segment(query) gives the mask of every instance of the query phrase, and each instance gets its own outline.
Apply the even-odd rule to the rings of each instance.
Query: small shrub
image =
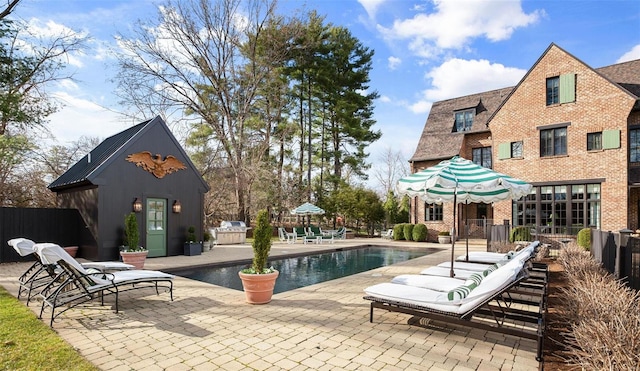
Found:
[[[413,229],[415,225],[410,223],[406,223],[404,226],[404,232],[403,230],[404,235],[404,239],[408,241],[412,241],[413,237]]]
[[[399,223],[401,224],[396,224],[393,229],[393,239],[396,240],[404,240],[404,224],[406,223]]]
[[[577,245],[581,247],[587,251],[590,251],[591,247],[591,229],[589,228],[584,228],[579,231],[577,237]]]
[[[438,234],[438,236],[450,236],[450,232],[448,231],[440,231]]]
[[[423,224],[417,224],[413,229],[413,241],[420,242],[425,242],[428,234],[428,228]]]
[[[530,228],[523,226],[518,226],[513,228],[512,228],[509,238],[510,242],[521,241],[531,241],[531,233]]]

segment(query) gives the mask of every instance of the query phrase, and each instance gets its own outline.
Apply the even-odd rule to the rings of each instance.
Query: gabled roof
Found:
[[[465,135],[488,131],[487,124],[489,118],[513,88],[509,87],[436,102],[432,106],[416,150],[410,161],[422,161],[442,159],[447,159],[459,154],[462,144]],[[454,112],[475,107],[476,113],[471,130],[458,133],[453,133],[454,121]]]
[[[94,181],[98,178],[102,171],[108,167],[110,163],[129,147],[129,144],[142,135],[155,125],[162,125],[176,145],[179,148],[191,169],[195,171],[195,167],[188,156],[177,141],[161,118],[158,116],[153,119],[145,121],[110,137],[107,138],[59,177],[47,187],[53,191],[57,191],[70,188],[95,185]],[[207,191],[209,189],[208,185],[200,178]]]
[[[637,99],[640,99],[640,59],[638,59],[595,69],[599,74],[626,90]]]

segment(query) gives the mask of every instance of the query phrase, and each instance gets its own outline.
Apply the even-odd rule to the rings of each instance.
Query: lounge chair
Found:
[[[55,265],[61,269],[59,275],[43,288],[39,295],[42,305],[39,318],[42,318],[45,308],[49,307],[51,311],[50,325],[52,328],[54,319],[69,309],[98,297],[102,300],[100,305],[104,305],[104,294],[115,294],[115,313],[119,312],[118,301],[120,292],[149,287],[153,287],[158,295],[160,288],[166,289],[170,294],[171,301],[173,301],[173,275],[157,271],[145,270],[133,270],[117,271],[112,273],[88,271],[65,251],[59,246],[55,244],[46,243],[35,245],[42,260],[42,265]],[[56,313],[60,307],[66,307],[62,310]]]
[[[307,235],[304,240],[304,243],[311,242],[321,243],[325,241],[332,243],[334,242],[334,233],[324,233],[320,227],[314,226],[309,226],[307,229]]]
[[[51,280],[55,278],[59,272],[54,265],[43,265],[36,249],[37,244],[33,241],[25,238],[17,238],[8,241],[8,244],[14,248],[18,254],[24,257],[32,254],[36,256],[36,260],[19,278],[19,286],[18,299],[24,292],[27,296],[26,305],[29,305],[30,300],[38,290],[48,284]],[[120,262],[88,262],[81,265],[86,269],[92,268],[99,271],[125,270],[133,268],[134,266]]]
[[[292,233],[296,236],[296,242],[298,238],[302,239],[304,242],[304,238],[307,236],[307,232],[304,227],[293,227],[293,231]]]
[[[388,229],[388,230],[380,236],[384,239],[393,239],[393,229]]]
[[[537,242],[529,245],[516,251],[510,251],[506,253],[488,252],[469,252],[468,257],[466,254],[460,256],[456,258],[456,261],[462,261],[478,263],[484,263],[489,264],[496,263],[500,261],[508,260],[514,258],[514,257],[523,253],[528,254],[535,254],[539,245]]]
[[[517,285],[528,278],[526,269],[518,261],[500,268],[483,278],[480,284],[466,281],[459,286],[447,291],[441,285],[439,290],[391,282],[374,285],[366,288],[364,299],[370,301],[370,322],[373,322],[373,308],[408,314],[413,316],[409,323],[419,325],[422,318],[469,327],[532,339],[538,342],[536,358],[539,362],[542,358],[546,309],[546,285],[542,290],[526,295],[515,296],[511,291]],[[516,303],[524,306],[512,305]],[[494,321],[487,321],[488,317]],[[505,322],[506,320],[519,322]]]

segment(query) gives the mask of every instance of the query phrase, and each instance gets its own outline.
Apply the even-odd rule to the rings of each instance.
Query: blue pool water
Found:
[[[349,249],[341,250],[269,261],[269,265],[280,271],[273,293],[279,293],[322,282],[355,274],[376,268],[401,262],[429,254],[437,250],[428,248],[414,249],[409,249],[378,247],[365,247],[367,248]],[[239,270],[249,267],[248,263],[225,267],[200,267],[177,270],[170,273],[180,276],[242,291],[242,284],[238,275]]]

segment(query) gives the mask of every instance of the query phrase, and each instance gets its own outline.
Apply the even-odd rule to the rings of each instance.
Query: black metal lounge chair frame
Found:
[[[152,277],[114,283],[115,274],[109,273],[99,273],[83,274],[63,260],[59,260],[57,265],[63,270],[39,293],[42,303],[39,319],[42,319],[46,306],[51,308],[50,326],[53,327],[54,320],[63,313],[76,306],[99,297],[103,307],[105,294],[115,294],[115,313],[119,313],[119,293],[137,289],[153,287],[159,296],[161,288],[169,292],[171,301],[173,301],[173,282],[171,278],[157,277]],[[104,285],[96,285],[92,278],[99,274],[103,280],[110,280],[112,284]],[[65,306],[63,310],[56,313],[56,309]]]
[[[548,270],[545,274],[546,266],[536,263],[533,270],[541,273],[530,282],[529,269],[523,269],[522,275],[503,290],[489,297],[468,311],[461,314],[437,310],[432,308],[399,301],[390,300],[367,295],[363,299],[371,301],[369,322],[373,323],[373,312],[375,308],[411,315],[415,317],[409,320],[408,324],[417,324],[416,319],[424,318],[458,325],[530,339],[537,341],[536,361],[542,362],[543,352],[544,335],[546,328],[547,298],[547,282]],[[504,324],[505,319],[520,321],[532,324],[536,328],[535,332]],[[535,306],[538,311],[511,308],[513,303]],[[477,315],[492,317],[495,323],[489,321],[472,319]],[[497,302],[493,306],[491,302]]]

